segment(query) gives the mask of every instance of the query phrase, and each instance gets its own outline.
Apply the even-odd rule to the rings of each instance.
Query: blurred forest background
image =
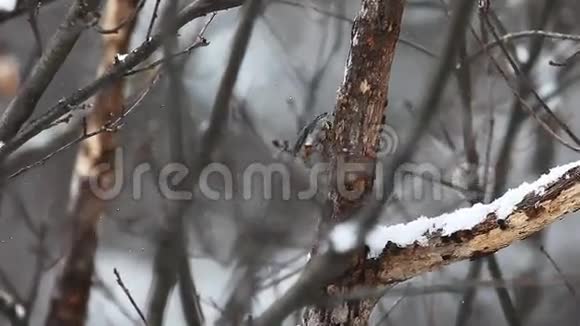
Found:
[[[105,203],[98,227],[99,236],[86,325],[141,325],[140,318],[118,284],[115,269],[148,319],[162,318],[164,325],[189,325],[182,290],[172,289],[159,260],[186,255],[206,325],[214,325],[250,269],[263,279],[245,300],[254,314],[259,314],[294,281],[311,246],[321,205],[315,201],[256,200],[227,202],[198,199],[175,205],[163,197],[155,176],[167,162],[219,161],[230,167],[243,166],[249,162],[271,161],[279,150],[273,143],[296,140],[298,132],[318,114],[333,111],[350,44],[352,22],[360,7],[360,1],[334,0],[270,0],[257,18],[233,91],[231,112],[212,157],[199,159],[201,134],[207,130],[222,78],[227,69],[241,15],[239,7],[198,18],[181,28],[175,44],[160,47],[142,67],[161,59],[168,50],[175,53],[198,43],[192,50],[127,78],[123,86],[124,103],[138,103],[122,120],[122,127],[111,126],[121,150],[124,185],[121,193]],[[412,220],[420,216],[433,216],[496,197],[511,187],[536,178],[551,167],[578,159],[578,155],[543,129],[524,109],[492,62],[491,56],[510,76],[510,82],[535,112],[543,112],[533,89],[572,132],[580,130],[576,105],[580,102],[576,54],[580,49],[580,2],[572,0],[491,0],[490,22],[499,36],[535,30],[566,34],[573,37],[537,37],[532,32],[507,40],[503,49],[495,45],[485,52],[472,33],[491,43],[494,35],[481,21],[475,5],[470,23],[457,40],[464,64],[469,66],[468,83],[454,64],[441,96],[438,113],[412,154],[418,169],[397,180],[410,186],[400,188],[381,214],[381,224],[392,224]],[[524,241],[516,243],[490,258],[461,262],[415,278],[388,290],[374,312],[373,325],[580,325],[579,300],[575,290],[579,283],[578,219],[571,217]],[[73,115],[30,139],[3,160],[0,224],[0,302],[19,301],[25,310],[27,326],[44,324],[74,228],[70,216],[73,176],[78,169],[79,145],[74,141],[82,132],[88,110],[75,110]],[[393,147],[408,137],[419,106],[439,65],[446,45],[454,0],[407,0],[390,79],[386,122]],[[7,108],[74,3],[69,0],[17,1],[17,16],[6,1],[7,10],[0,12],[0,107]],[[37,103],[32,119],[43,116],[52,106],[94,81],[104,60],[124,60],[124,56],[110,55],[101,25],[107,16],[104,11],[85,29]],[[181,9],[191,3],[148,0],[132,4],[139,8],[128,46],[129,52],[162,29],[171,5]],[[474,190],[462,175],[467,174],[470,149],[478,151],[480,175],[490,170],[494,181]],[[140,198],[134,199],[132,172],[141,163],[148,163],[152,170],[143,174]],[[474,144],[466,143],[464,107],[470,107]],[[0,308],[0,325],[15,325],[14,311]],[[559,135],[566,135],[562,127],[538,113]],[[522,68],[515,73],[505,52]],[[167,293],[167,308],[154,297]],[[154,12],[159,13],[151,33],[149,29]],[[287,320],[288,325],[296,325],[295,315]],[[169,283],[165,292],[159,282]]]

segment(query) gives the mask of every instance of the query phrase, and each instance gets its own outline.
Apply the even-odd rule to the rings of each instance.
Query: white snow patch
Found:
[[[129,54],[121,54],[117,53],[115,56],[115,58],[117,62],[121,62],[125,60],[128,55]]]
[[[565,173],[573,168],[580,166],[580,160],[551,169],[549,173],[543,175],[533,183],[523,183],[518,187],[510,190],[501,197],[489,204],[483,204],[479,203],[467,208],[463,208],[435,217],[428,218],[423,216],[411,222],[387,226],[377,226],[367,234],[366,243],[370,250],[369,257],[374,258],[380,255],[388,242],[404,247],[414,244],[427,245],[429,235],[437,233],[443,236],[448,236],[458,231],[471,229],[476,225],[485,220],[489,213],[495,213],[498,220],[506,219],[515,209],[525,196],[532,193],[540,195],[544,193],[547,186],[562,177]]]
[[[357,245],[357,239],[359,238],[360,228],[358,223],[347,222],[339,224],[330,232],[329,237],[331,249],[339,253],[344,253],[351,250],[355,249]]]
[[[26,310],[24,306],[20,304],[16,304],[14,311],[18,319],[22,319],[24,318],[26,314]]]
[[[348,74],[351,68],[352,62],[352,57],[350,52],[347,58],[346,69],[344,69],[344,74],[342,84],[343,85],[346,83]],[[338,88],[337,93],[341,91]]]
[[[15,9],[17,4],[17,0],[0,0],[0,11],[4,11],[11,12]]]
[[[5,146],[5,142],[1,141],[0,142],[0,149]]]
[[[517,45],[515,49],[516,51],[516,56],[520,62],[527,62],[530,58],[530,54],[527,46],[519,45]]]

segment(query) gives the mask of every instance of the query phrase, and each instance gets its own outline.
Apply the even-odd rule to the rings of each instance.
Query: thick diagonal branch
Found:
[[[466,219],[480,221],[467,228],[461,228],[453,232],[432,232],[433,230],[425,232],[424,239],[408,245],[402,245],[391,242],[385,244],[382,253],[375,258],[367,259],[364,264],[365,270],[370,271],[359,285],[372,286],[394,284],[458,261],[478,258],[495,252],[510,245],[514,242],[531,236],[568,214],[580,210],[580,161],[572,164],[559,176],[544,186],[540,186],[522,195],[522,199],[513,204],[513,211],[503,218],[498,211],[487,210],[485,205],[478,204],[472,208],[460,210],[456,213],[438,217],[425,221],[425,225],[437,221],[443,225],[450,225],[457,222],[462,223],[461,219]],[[392,231],[396,227],[399,234],[411,234],[416,231],[418,221],[410,224],[390,227]],[[497,200],[504,202],[514,196],[514,192],[509,192]],[[496,205],[497,201],[489,205]],[[384,231],[389,232],[387,227]]]

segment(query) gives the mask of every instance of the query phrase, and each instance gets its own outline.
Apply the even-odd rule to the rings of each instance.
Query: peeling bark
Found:
[[[331,194],[334,207],[332,217],[333,222],[343,221],[350,216],[354,208],[361,204],[363,197],[372,190],[377,152],[379,144],[383,117],[387,107],[388,84],[390,76],[390,72],[399,35],[405,0],[363,0],[360,11],[353,24],[350,53],[347,62],[344,80],[338,92],[333,132],[334,138],[332,144],[334,156],[331,168],[334,174],[335,186]],[[346,175],[342,181],[343,163],[362,163],[364,170],[354,175]]]
[[[378,258],[365,261],[364,267],[368,272],[364,281],[357,284],[363,286],[372,286],[393,284],[404,281],[420,274],[431,271],[451,263],[467,259],[474,259],[491,254],[510,245],[517,240],[521,240],[533,235],[569,213],[580,210],[580,166],[571,169],[556,181],[546,188],[542,194],[529,193],[517,206],[516,210],[504,220],[497,220],[494,214],[489,214],[485,220],[468,231],[459,231],[449,236],[431,236],[426,246],[415,245],[402,248],[388,244]]]
[[[94,268],[94,260],[98,241],[97,232],[98,221],[103,215],[106,202],[95,193],[94,186],[98,184],[99,190],[106,191],[114,184],[114,160],[117,144],[114,133],[104,132],[85,140],[79,147],[71,188],[69,214],[75,225],[71,251],[66,258],[64,269],[54,289],[46,325],[53,326],[84,326],[90,293]],[[101,90],[95,97],[92,110],[87,117],[87,133],[93,132],[122,115],[124,101],[123,94],[124,81],[118,80]],[[115,33],[103,35],[104,52],[98,71],[99,77],[114,66],[117,53],[126,54],[134,23],[133,21]],[[138,0],[108,0],[103,21],[105,28],[115,28],[134,12]]]
[[[514,211],[504,219],[498,219],[495,213],[490,213],[471,229],[458,231],[446,236],[435,234],[428,236],[428,242],[401,247],[392,243],[387,243],[381,254],[376,258],[361,260],[359,264],[346,271],[341,286],[352,291],[358,289],[370,289],[402,282],[424,273],[432,271],[455,262],[470,259],[476,259],[490,255],[512,244],[516,241],[525,239],[536,234],[553,223],[561,219],[567,214],[580,210],[580,166],[576,165],[569,170],[539,193],[535,191],[528,193],[515,207]],[[347,298],[349,293],[342,291],[328,291],[332,298]],[[336,308],[334,317],[344,315],[344,305]],[[319,320],[307,325],[326,325]],[[337,289],[337,285],[331,285],[328,289]]]
[[[348,294],[360,289],[370,289],[399,283],[458,261],[481,258],[492,254],[512,244],[516,241],[525,239],[536,234],[553,223],[561,219],[567,214],[580,210],[580,167],[576,165],[569,170],[539,193],[535,190],[527,194],[515,207],[514,211],[504,219],[498,219],[495,213],[490,213],[471,229],[458,231],[448,236],[437,234],[430,235],[427,242],[403,247],[388,242],[378,258],[361,259],[345,273],[339,281],[327,287],[330,302],[343,301]],[[326,314],[321,314],[321,309],[310,309],[305,316],[306,325],[312,326],[327,325],[367,325],[368,317],[375,301],[379,298],[375,296],[371,299],[362,301],[353,312],[351,306],[344,303],[332,309],[326,310]]]

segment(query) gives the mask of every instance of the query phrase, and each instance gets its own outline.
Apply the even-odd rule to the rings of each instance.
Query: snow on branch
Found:
[[[515,241],[529,237],[569,213],[580,209],[580,160],[553,169],[532,183],[524,183],[518,187],[510,190],[489,205],[479,204],[435,217],[430,218],[422,217],[409,223],[389,226],[377,226],[366,236],[366,243],[370,250],[368,258],[365,263],[365,270],[375,271],[374,276],[365,281],[365,285],[390,284],[406,280],[420,274],[457,261],[476,258],[493,253],[509,245]]]
[[[428,218],[423,216],[409,223],[400,224],[389,226],[378,226],[367,235],[366,243],[370,250],[369,256],[373,258],[379,256],[388,243],[403,247],[415,244],[425,246],[429,244],[429,238],[435,235],[446,237],[450,236],[459,231],[468,231],[485,221],[491,218],[499,221],[508,219],[512,213],[518,209],[521,202],[528,196],[542,196],[548,188],[565,175],[565,179],[571,176],[566,173],[580,165],[580,160],[551,169],[549,173],[543,175],[533,183],[523,183],[519,187],[509,190],[502,196],[489,204],[478,204],[435,217]]]
[[[390,284],[403,281],[420,274],[457,261],[476,258],[493,253],[509,245],[515,241],[529,237],[569,213],[580,209],[580,160],[553,169],[532,183],[523,183],[518,187],[510,190],[490,204],[479,204],[435,217],[421,217],[409,223],[375,227],[367,235],[365,241],[369,251],[363,270],[375,272],[366,278],[363,285]],[[359,228],[346,226],[354,222],[347,222],[337,225],[330,235],[331,248],[338,252],[345,252],[355,248]]]

